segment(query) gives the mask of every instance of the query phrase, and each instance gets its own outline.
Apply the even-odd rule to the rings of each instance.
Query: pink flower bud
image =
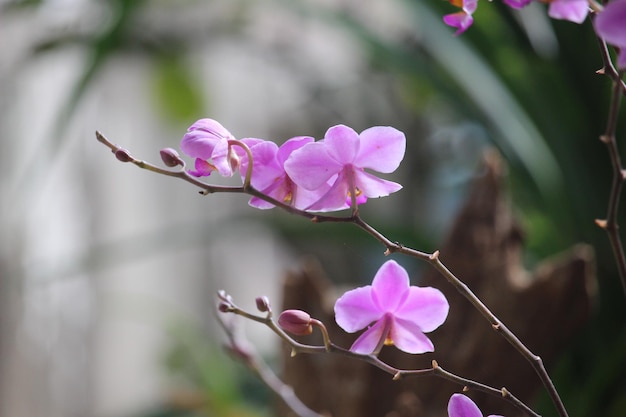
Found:
[[[218,310],[223,313],[225,313],[232,312],[233,310],[232,304],[223,301],[218,304]]]
[[[170,147],[160,150],[160,155],[163,162],[166,166],[171,167],[175,167],[179,165],[183,165],[183,162],[179,155],[177,151]]]
[[[267,296],[260,296],[255,299],[257,309],[262,312],[266,312],[270,311],[270,304],[269,300]]]
[[[114,151],[114,153],[117,159],[122,162],[129,162],[133,159],[132,158],[130,154],[127,150],[122,148],[118,148],[118,149]]]
[[[312,333],[311,318],[309,314],[301,310],[285,310],[279,315],[278,322],[279,326],[285,330],[295,335],[308,335]]]

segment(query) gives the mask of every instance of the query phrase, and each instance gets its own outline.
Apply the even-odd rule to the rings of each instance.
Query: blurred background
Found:
[[[202,116],[217,119],[237,137],[260,137],[281,142],[297,134],[322,138],[327,128],[340,122],[360,131],[375,125],[393,125],[407,135],[407,157],[394,177],[406,187],[394,196],[367,204],[362,215],[392,239],[428,252],[438,248],[487,147],[497,147],[509,165],[509,194],[526,234],[526,267],[582,241],[596,249],[599,289],[592,318],[551,372],[572,416],[621,416],[626,405],[626,335],[624,299],[605,234],[592,221],[605,215],[611,175],[606,149],[597,139],[606,126],[609,80],[595,74],[602,64],[589,20],[582,25],[548,20],[544,5],[534,3],[519,13],[497,2],[480,5],[473,28],[459,38],[440,19],[455,8],[441,0],[151,0],[0,0],[0,196],[0,416],[36,417],[186,415],[272,415],[272,397],[262,385],[222,353],[220,333],[213,316],[216,290],[225,288],[240,305],[253,310],[255,296],[266,295],[278,305],[281,278],[305,256],[316,255],[332,280],[353,285],[368,282],[384,258],[380,245],[351,228],[312,224],[276,211],[255,211],[238,195],[200,196],[192,186],[119,163],[94,137],[96,129],[140,158],[159,163],[158,149],[177,146],[187,127]],[[280,342],[263,328],[245,324],[251,341],[271,361]],[[535,405],[543,416],[555,415],[543,397]],[[619,139],[626,134],[621,116]],[[417,273],[423,266],[406,261]]]

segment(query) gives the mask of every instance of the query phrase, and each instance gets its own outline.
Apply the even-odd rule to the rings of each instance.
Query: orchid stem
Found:
[[[615,259],[623,290],[626,297],[626,257],[620,235],[617,217],[623,185],[626,180],[626,172],[621,160],[616,138],[616,133],[619,110],[622,95],[626,95],[626,88],[622,79],[623,73],[617,71],[611,60],[606,43],[598,38],[604,67],[600,72],[608,76],[612,81],[611,98],[605,131],[600,137],[600,141],[606,145],[613,170],[613,176],[611,185],[606,218],[596,220],[596,224],[606,231]]]
[[[392,375],[394,380],[415,376],[436,376],[456,383],[465,387],[503,398],[531,417],[541,417],[505,388],[497,389],[489,386],[454,374],[442,368],[434,360],[432,368],[410,370],[400,369],[394,367],[381,360],[374,354],[369,355],[359,354],[335,345],[330,339],[325,327],[320,321],[313,319],[313,324],[321,328],[324,336],[324,346],[306,345],[296,341],[284,332],[270,316],[263,317],[247,312],[234,304],[232,300],[228,299],[229,308],[227,313],[232,313],[263,324],[269,328],[287,343],[292,350],[293,354],[304,353],[308,354],[323,353],[331,353],[345,356],[366,362]]]

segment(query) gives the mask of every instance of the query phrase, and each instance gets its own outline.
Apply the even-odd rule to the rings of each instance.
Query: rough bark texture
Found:
[[[504,168],[498,155],[491,153],[485,156],[485,173],[476,181],[441,250],[441,259],[448,268],[467,284],[500,319],[549,367],[589,315],[594,286],[594,256],[590,246],[578,245],[566,253],[545,261],[533,272],[524,271],[521,261],[523,233],[514,218],[503,189]],[[340,417],[416,417],[445,415],[446,405],[451,393],[461,391],[462,386],[434,377],[424,377],[393,381],[390,375],[361,362],[334,355],[299,355],[291,359],[286,352],[284,363],[284,378],[311,409]],[[430,335],[436,347],[436,352],[422,355],[407,355],[392,347],[383,349],[380,358],[399,368],[412,369],[429,367],[434,358],[444,368],[454,373],[498,388],[505,387],[524,402],[529,403],[540,387],[540,383],[530,363],[498,335],[481,315],[433,269],[419,280],[419,286],[434,286],[443,291],[451,304],[449,317],[444,325]],[[301,271],[289,274],[285,282],[283,307],[303,309],[327,324],[333,341],[343,346],[349,346],[356,336],[346,334],[336,326],[333,316],[333,304],[338,294],[315,261],[306,261]],[[469,392],[485,414],[521,415],[519,411],[501,399],[476,392]],[[315,335],[302,340],[308,343],[321,343]],[[286,409],[280,409],[281,416],[291,415]]]

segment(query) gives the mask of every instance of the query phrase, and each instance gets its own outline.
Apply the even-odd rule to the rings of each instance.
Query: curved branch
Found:
[[[621,160],[616,138],[616,131],[621,97],[626,94],[626,85],[622,79],[623,73],[618,71],[613,64],[609,54],[606,42],[598,38],[604,66],[598,73],[607,75],[613,82],[606,126],[604,133],[600,137],[600,141],[606,145],[611,163],[613,172],[606,217],[605,219],[597,219],[596,224],[606,231],[615,259],[623,290],[626,296],[626,257],[620,235],[617,217],[623,185],[626,180],[626,171]]]
[[[324,334],[325,346],[306,345],[296,341],[283,331],[273,319],[270,311],[264,316],[259,316],[248,312],[235,305],[231,298],[221,292],[218,296],[222,302],[219,310],[224,313],[232,313],[250,320],[264,324],[288,344],[292,351],[292,356],[302,353],[306,354],[327,353],[338,354],[365,362],[374,366],[393,376],[394,380],[410,377],[435,376],[457,383],[467,389],[472,389],[503,398],[528,415],[534,417],[541,417],[506,389],[507,388],[497,389],[489,386],[454,374],[444,369],[434,360],[431,368],[411,370],[398,369],[381,360],[373,354],[369,355],[358,354],[337,345],[328,339],[328,334]]]

